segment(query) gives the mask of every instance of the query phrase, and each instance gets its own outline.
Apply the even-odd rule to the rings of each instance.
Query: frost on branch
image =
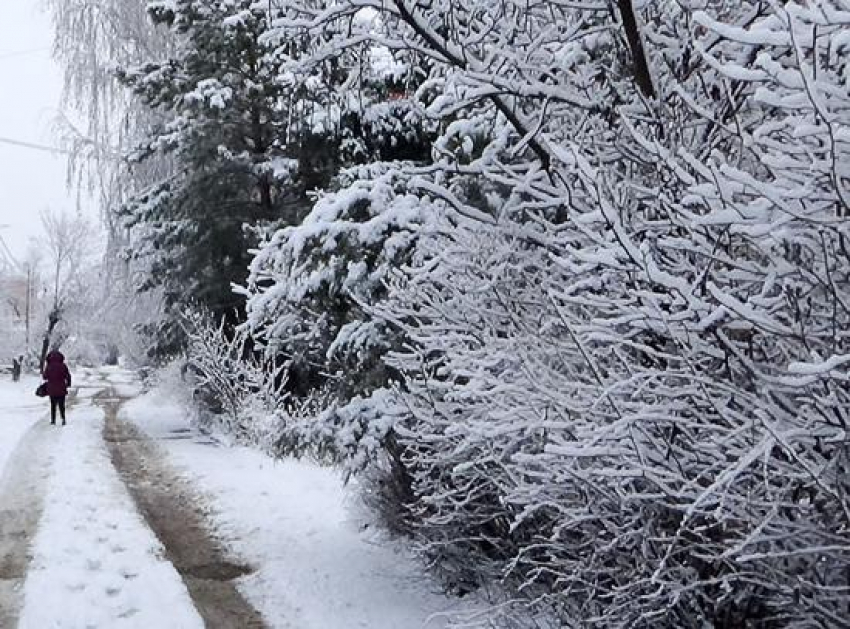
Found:
[[[277,438],[282,422],[287,416],[286,407],[287,399],[283,391],[287,375],[287,365],[262,360],[251,351],[250,342],[244,331],[231,332],[223,321],[217,323],[206,313],[193,311],[186,314],[182,322],[188,341],[186,361],[186,370],[194,399],[199,405],[201,428],[229,435],[238,440],[268,449]]]
[[[662,102],[646,105],[632,95],[623,107],[578,114],[553,108],[541,126],[558,187],[506,158],[523,145],[507,123],[500,150],[468,163],[459,157],[475,153],[443,151],[445,170],[418,184],[456,210],[457,225],[430,229],[435,238],[420,239],[413,265],[371,313],[398,327],[410,349],[392,353],[388,364],[403,376],[391,408],[406,410],[395,419],[394,435],[412,492],[406,520],[425,556],[450,584],[460,589],[496,581],[566,623],[608,627],[799,626],[841,626],[848,607],[847,388],[848,269],[846,200],[848,116],[844,44],[848,15],[838,4],[717,7],[713,17],[663,5],[647,13],[647,38]],[[501,215],[477,213],[471,195],[451,194],[452,176],[467,164],[492,181],[491,200],[505,193]],[[624,86],[614,78],[596,93],[616,94]],[[441,108],[470,92],[444,93]],[[558,201],[567,205],[568,220],[556,211]]]

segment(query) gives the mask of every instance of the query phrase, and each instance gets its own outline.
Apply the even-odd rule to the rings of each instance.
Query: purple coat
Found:
[[[46,358],[47,365],[44,370],[42,375],[47,384],[47,392],[49,397],[62,397],[67,395],[68,389],[71,385],[71,375],[64,361],[64,356],[59,352],[54,350],[49,353]]]

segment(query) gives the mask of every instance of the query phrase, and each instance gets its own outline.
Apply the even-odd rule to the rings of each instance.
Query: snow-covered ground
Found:
[[[79,402],[68,414],[68,426],[55,429],[50,456],[51,467],[42,519],[35,540],[33,558],[25,586],[24,609],[19,622],[19,629],[142,628],[204,629],[178,572],[162,556],[161,545],[140,516],[111,463],[102,437],[103,411],[87,402]]]
[[[22,439],[35,422],[47,422],[47,403],[32,395],[38,380],[30,378],[18,383],[0,381],[0,474],[20,443],[45,455],[43,511],[37,529],[32,532],[31,560],[24,584],[18,626],[22,629],[140,628],[199,629],[204,625],[177,570],[167,561],[165,551],[138,510],[112,462],[103,436],[104,414],[96,395],[106,389],[131,399],[124,404],[120,417],[133,422],[152,438],[169,464],[199,493],[215,533],[234,556],[251,566],[254,572],[236,582],[241,592],[273,628],[304,629],[441,629],[449,625],[449,619],[473,611],[470,605],[437,593],[434,584],[418,570],[416,563],[396,544],[361,526],[349,507],[350,493],[335,472],[301,461],[277,461],[250,449],[220,446],[190,428],[184,409],[162,389],[143,394],[131,373],[114,370],[76,370],[76,400],[69,410],[68,427],[42,427]]]
[[[414,561],[394,544],[361,527],[347,506],[351,498],[337,473],[307,462],[277,461],[247,448],[218,446],[189,428],[184,409],[163,390],[156,390],[127,403],[121,412],[162,445],[172,464],[210,499],[211,517],[220,533],[240,557],[257,569],[255,573],[241,580],[240,589],[274,628],[321,629],[439,629],[447,626],[451,617],[472,611],[468,606],[434,591],[434,584],[419,572]]]
[[[11,454],[15,449],[23,436],[39,418],[46,417],[49,407],[45,401],[35,396],[34,392],[40,381],[35,377],[25,377],[15,384],[9,377],[0,380],[0,478]]]

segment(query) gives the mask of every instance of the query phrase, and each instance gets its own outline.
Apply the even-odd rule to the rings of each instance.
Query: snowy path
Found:
[[[163,557],[163,548],[137,512],[131,499],[111,464],[101,436],[104,413],[88,402],[71,409],[67,428],[48,428],[41,446],[49,449],[50,470],[42,520],[34,544],[33,557],[24,590],[24,606],[18,625],[20,629],[69,628],[173,627],[177,629],[202,629],[203,625],[177,572]]]
[[[42,514],[45,484],[49,475],[47,450],[46,446],[52,438],[46,423],[32,425],[21,438],[15,450],[10,453],[5,473],[0,478],[0,628],[13,627],[17,621],[17,615],[22,603],[23,584],[31,561],[30,550]]]
[[[160,391],[141,396],[130,374],[114,370],[82,373],[67,428],[49,426],[43,402],[32,397],[32,381],[14,386],[0,381],[0,627],[27,629],[247,629],[259,626],[274,629],[445,629],[454,615],[474,609],[436,593],[408,556],[352,519],[347,492],[334,472],[306,463],[274,461],[254,451],[218,446],[189,427],[183,410]]]
[[[251,568],[241,563],[222,546],[211,532],[201,508],[203,501],[188,484],[178,479],[149,439],[131,424],[117,420],[118,402],[106,400],[104,404],[107,414],[104,435],[108,444],[113,463],[148,523],[165,547],[165,555],[178,571],[207,627],[239,627],[243,629],[265,628],[265,624],[260,616],[234,585],[234,580],[250,572]]]
[[[344,486],[338,473],[308,462],[288,460],[278,461],[245,447],[222,447],[189,427],[185,412],[166,390],[156,390],[125,403],[120,417],[136,424],[148,434],[182,477],[205,494],[211,520],[227,546],[251,565],[253,572],[239,580],[240,588],[262,614],[271,629],[445,629],[450,626],[472,627],[480,608],[472,601],[461,601],[438,593],[436,585],[418,569],[416,562],[398,545],[385,539],[356,514],[353,492]]]
[[[47,427],[38,421],[44,417],[44,403],[31,395],[39,380],[26,377],[21,383],[0,382],[0,628],[14,627],[22,601],[23,585],[30,560],[30,546],[36,532],[41,513],[44,486],[47,475],[43,448],[37,446],[46,438],[41,434]]]

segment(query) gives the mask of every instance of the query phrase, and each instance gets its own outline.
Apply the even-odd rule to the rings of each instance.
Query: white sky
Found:
[[[53,34],[49,16],[42,9],[41,0],[2,0],[3,6],[0,16],[0,137],[42,145],[55,145],[52,128],[60,103],[62,79],[59,67],[52,59],[50,50]],[[0,234],[16,257],[23,257],[31,238],[41,233],[40,212],[46,209],[75,209],[75,195],[65,187],[66,161],[63,156],[7,144],[0,140]]]

